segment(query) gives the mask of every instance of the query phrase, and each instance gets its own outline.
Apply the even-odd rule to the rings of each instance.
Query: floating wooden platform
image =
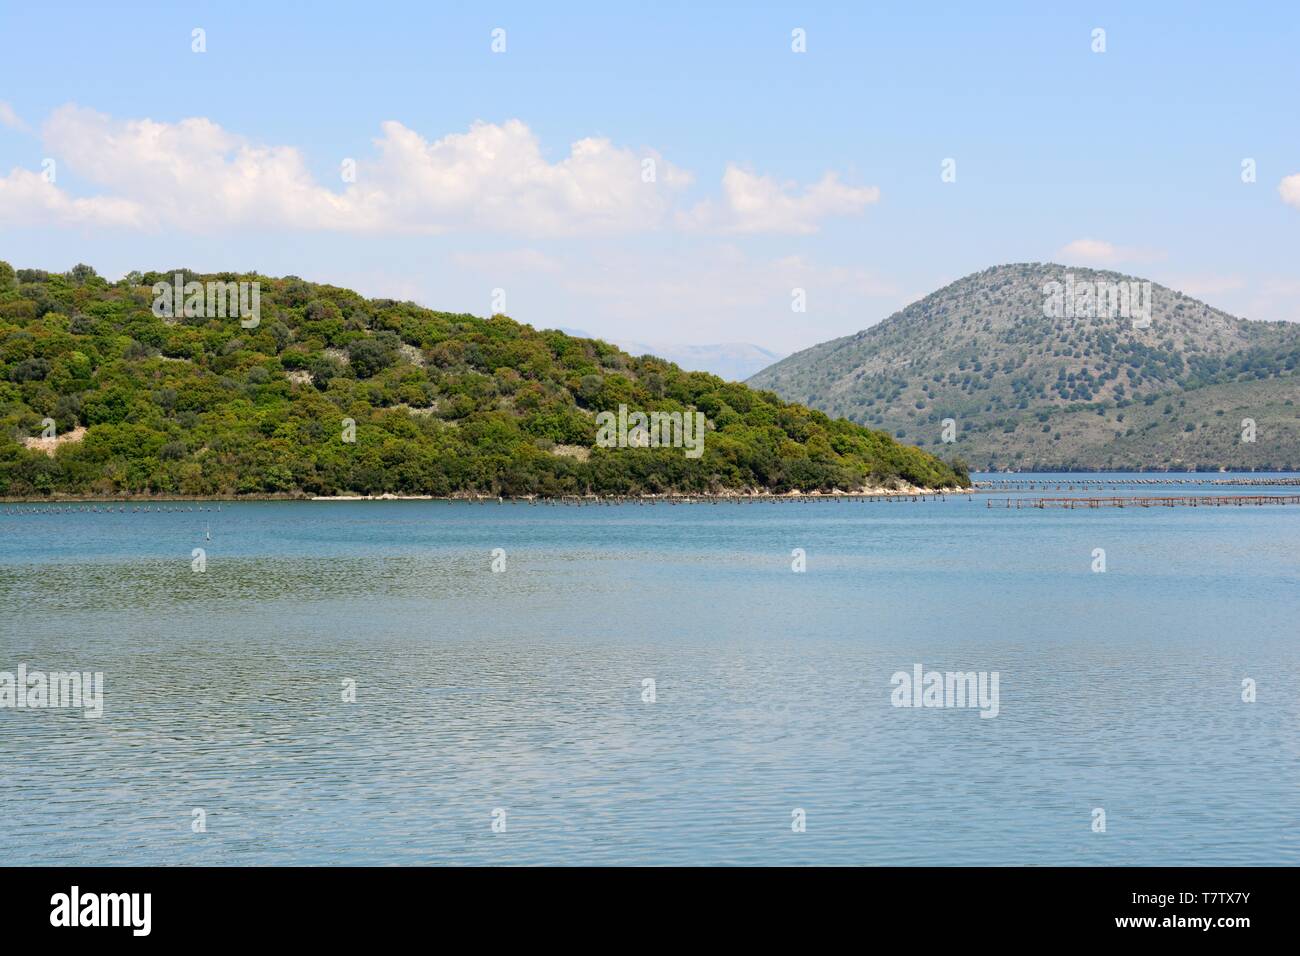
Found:
[[[1300,504],[1300,494],[1292,495],[1223,495],[1146,496],[1084,497],[1023,497],[999,499],[986,498],[987,508],[1003,508],[1012,509],[1035,508],[1039,509],[1054,508],[1081,509],[1115,507],[1121,508],[1254,506],[1271,505]]]

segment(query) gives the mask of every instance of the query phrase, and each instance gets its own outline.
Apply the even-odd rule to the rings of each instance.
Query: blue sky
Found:
[[[0,5],[0,259],[57,271],[84,260],[106,275],[170,266],[293,274],[456,311],[490,312],[494,289],[505,290],[505,312],[537,326],[580,328],[615,340],[680,343],[751,342],[783,353],[862,328],[948,281],[1000,262],[1048,260],[1113,268],[1166,283],[1247,318],[1300,320],[1300,14],[1294,4],[892,4],[500,4],[478,7],[393,3],[56,3]],[[792,289],[805,289],[807,312],[792,312]],[[806,53],[791,51],[793,29],[806,30]],[[1255,160],[1256,182],[1242,182],[1242,160]],[[194,28],[205,30],[206,53],[192,52]],[[505,29],[505,52],[492,52],[493,29]],[[1093,52],[1093,29],[1105,29],[1105,53]],[[356,160],[356,182],[343,181],[341,163]],[[946,158],[956,160],[954,183],[940,177]],[[643,181],[646,159],[655,161],[655,182]],[[39,176],[53,158],[54,182]]]

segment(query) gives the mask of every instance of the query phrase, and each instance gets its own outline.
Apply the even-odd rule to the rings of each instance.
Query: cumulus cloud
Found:
[[[41,131],[47,150],[79,178],[101,191],[99,198],[77,199],[50,183],[38,185],[23,170],[15,170],[3,181],[9,194],[23,199],[0,211],[0,220],[125,225],[203,232],[252,226],[287,229],[431,233],[462,230],[535,237],[590,235],[651,230],[670,225],[729,233],[812,232],[824,217],[855,214],[880,197],[877,188],[844,186],[832,172],[803,189],[729,165],[722,179],[722,199],[702,202],[687,213],[674,208],[679,193],[693,182],[692,175],[651,150],[634,150],[594,136],[573,142],[566,157],[548,161],[536,136],[523,121],[475,122],[469,130],[430,140],[396,120],[383,123],[371,157],[356,159],[354,179],[333,189],[315,180],[302,153],[294,147],[254,143],[203,117],[170,123],[144,119],[119,119],[69,103],[52,113]]]
[[[729,163],[722,179],[723,196],[721,200],[706,200],[678,217],[679,224],[688,229],[738,234],[751,233],[778,233],[809,234],[817,231],[820,220],[828,217],[856,215],[881,198],[878,187],[854,187],[842,184],[834,172],[827,172],[821,180],[799,191],[796,184],[784,183]]]
[[[438,233],[455,229],[538,236],[597,234],[658,227],[669,215],[673,193],[690,184],[690,175],[652,151],[633,151],[601,138],[579,139],[564,158],[549,163],[532,131],[523,122],[476,123],[467,131],[430,141],[397,121],[383,122],[372,158],[356,160],[354,180],[330,189],[313,179],[303,154],[294,147],[256,144],[202,117],[167,123],[144,119],[122,120],[69,104],[53,112],[41,131],[47,148],[68,169],[104,192],[102,198],[74,199],[51,183],[37,184],[25,170],[15,170],[0,182],[17,201],[0,209],[0,221],[113,224],[207,232],[246,227],[404,233]]]
[[[79,197],[20,168],[0,180],[7,202],[0,206],[0,222],[11,224],[102,225],[205,233],[244,228],[398,234],[434,234],[452,231],[530,237],[598,236],[674,227],[720,233],[811,233],[827,217],[857,214],[879,198],[879,189],[844,185],[833,172],[803,188],[730,165],[723,176],[721,197],[685,210],[678,205],[693,176],[652,150],[623,147],[597,136],[576,140],[562,158],[548,159],[535,133],[523,121],[476,122],[467,130],[431,140],[394,119],[382,123],[371,154],[350,160],[335,184],[316,180],[306,157],[294,146],[258,144],[202,116],[173,122],[117,118],[70,103],[51,113],[40,132],[47,152],[99,195]]]
[[[45,146],[71,171],[137,210],[134,224],[206,232],[232,227],[281,225],[290,227],[343,228],[349,223],[349,199],[314,184],[302,156],[292,147],[268,147],[251,144],[207,119],[191,118],[172,124],[147,120],[117,120],[92,110],[69,105],[55,111],[41,130]]]
[[[146,211],[132,201],[110,197],[73,198],[39,173],[23,169],[14,169],[8,176],[0,177],[0,224],[40,223],[67,226],[119,226],[137,228],[146,225]]]
[[[1290,205],[1300,208],[1300,172],[1284,178],[1279,185],[1279,192],[1283,201]]]
[[[639,154],[600,138],[585,138],[572,144],[568,157],[549,164],[534,133],[520,120],[512,120],[500,125],[476,121],[469,131],[430,141],[394,120],[383,124],[383,135],[376,143],[380,159],[358,170],[358,201],[385,223],[419,229],[426,224],[438,224],[441,228],[470,227],[490,232],[551,236],[630,231],[660,225],[668,211],[673,191],[690,184],[690,175],[656,154]],[[653,181],[647,181],[645,160],[653,161]]]

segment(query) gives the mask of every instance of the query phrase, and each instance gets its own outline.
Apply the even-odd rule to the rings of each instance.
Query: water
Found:
[[[558,506],[429,502],[239,502],[216,512],[0,515],[0,668],[104,671],[106,711],[98,721],[76,711],[0,709],[0,862],[11,864],[581,864],[1294,864],[1299,862],[1300,506],[1052,511],[987,509],[980,498],[927,502]],[[919,663],[934,670],[998,671],[1001,712],[891,707],[891,675]],[[1187,494],[1186,486],[1100,493]],[[791,573],[792,549],[806,550],[807,572]],[[206,572],[191,571],[192,548],[206,548]],[[1242,702],[1242,679],[1257,681],[1258,701]],[[492,549],[505,549],[506,571],[491,572]],[[1106,810],[1106,833],[1092,832],[1094,807]],[[206,811],[206,833],[191,832],[194,808]],[[807,832],[791,832],[794,809],[806,811]],[[1107,572],[1093,573],[1094,548],[1105,549]],[[643,679],[655,680],[656,701],[642,702]],[[343,702],[343,680],[356,681],[356,703]],[[492,831],[496,809],[505,810],[506,832]]]

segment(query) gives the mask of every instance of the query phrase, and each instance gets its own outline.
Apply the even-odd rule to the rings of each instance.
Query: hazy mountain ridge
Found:
[[[605,339],[634,356],[651,355],[672,362],[684,370],[707,372],[729,381],[743,381],[781,359],[782,355],[751,343],[743,342],[727,342],[699,344],[648,342],[618,338]],[[559,331],[580,338],[599,338],[588,331],[568,327],[560,327]]]
[[[1300,358],[1300,325],[1242,320],[1158,283],[1150,282],[1150,324],[1144,328],[1125,315],[1048,317],[1044,287],[1053,282],[1148,283],[1117,272],[1035,263],[994,267],[953,282],[864,331],[806,349],[753,376],[748,383],[936,450],[949,448],[976,468],[1241,468],[1300,467],[1300,425],[1296,366]],[[943,420],[954,419],[956,442],[943,442]],[[1255,442],[1242,441],[1246,417],[1255,422]]]

